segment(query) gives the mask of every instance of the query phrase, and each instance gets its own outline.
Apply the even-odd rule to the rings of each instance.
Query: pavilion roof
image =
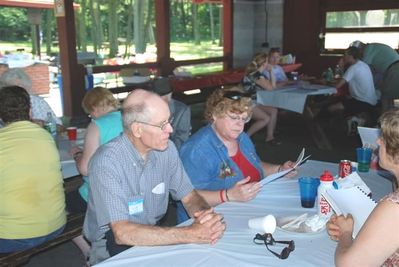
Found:
[[[54,0],[0,0],[0,6],[16,7],[27,8],[34,8],[53,9],[54,7]],[[75,3],[73,4],[75,9],[79,8],[80,6],[81,5]]]

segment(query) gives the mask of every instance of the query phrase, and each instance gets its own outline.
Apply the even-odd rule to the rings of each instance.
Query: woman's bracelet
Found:
[[[224,192],[224,190],[220,190],[219,192],[221,203],[224,203],[225,201],[223,196]]]
[[[82,154],[84,152],[81,151],[76,152],[73,156],[73,159],[76,161]]]

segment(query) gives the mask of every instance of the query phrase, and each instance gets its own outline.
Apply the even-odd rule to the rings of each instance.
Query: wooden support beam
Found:
[[[170,26],[170,0],[156,0],[155,3],[156,30],[157,59],[160,66],[160,74],[163,76],[167,76],[172,74],[175,67],[174,60],[170,58],[170,30],[169,26]]]
[[[228,70],[232,68],[233,64],[233,1],[231,0],[223,0],[223,53],[224,57],[228,59],[223,63],[224,70]]]
[[[58,6],[58,14],[56,10],[59,44],[62,81],[62,87],[64,115],[72,117],[79,116],[84,114],[80,102],[85,93],[84,73],[85,73],[84,67],[77,62],[76,42],[75,21],[74,15],[73,0],[57,0],[58,5],[63,5],[62,7]],[[63,9],[64,12],[59,12]]]

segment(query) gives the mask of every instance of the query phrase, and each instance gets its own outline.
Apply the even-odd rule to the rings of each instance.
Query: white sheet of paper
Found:
[[[260,181],[261,186],[263,186],[277,179],[282,177],[300,165],[305,161],[310,158],[311,155],[309,155],[304,158],[305,150],[305,148],[303,148],[301,152],[298,156],[297,160],[293,168],[292,168],[275,173],[269,175]]]
[[[359,125],[358,129],[359,135],[360,135],[363,146],[364,147],[375,147],[377,146],[376,142],[380,134],[380,129],[376,128],[360,127]]]

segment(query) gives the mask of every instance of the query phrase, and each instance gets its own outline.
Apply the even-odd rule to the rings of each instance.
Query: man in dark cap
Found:
[[[161,98],[167,102],[173,119],[171,123],[173,128],[173,132],[169,138],[173,141],[179,151],[181,146],[189,137],[191,133],[191,111],[189,107],[183,103],[179,101],[172,98],[172,90],[169,79],[164,77],[159,77],[154,80],[153,85],[153,91],[162,97]]]

